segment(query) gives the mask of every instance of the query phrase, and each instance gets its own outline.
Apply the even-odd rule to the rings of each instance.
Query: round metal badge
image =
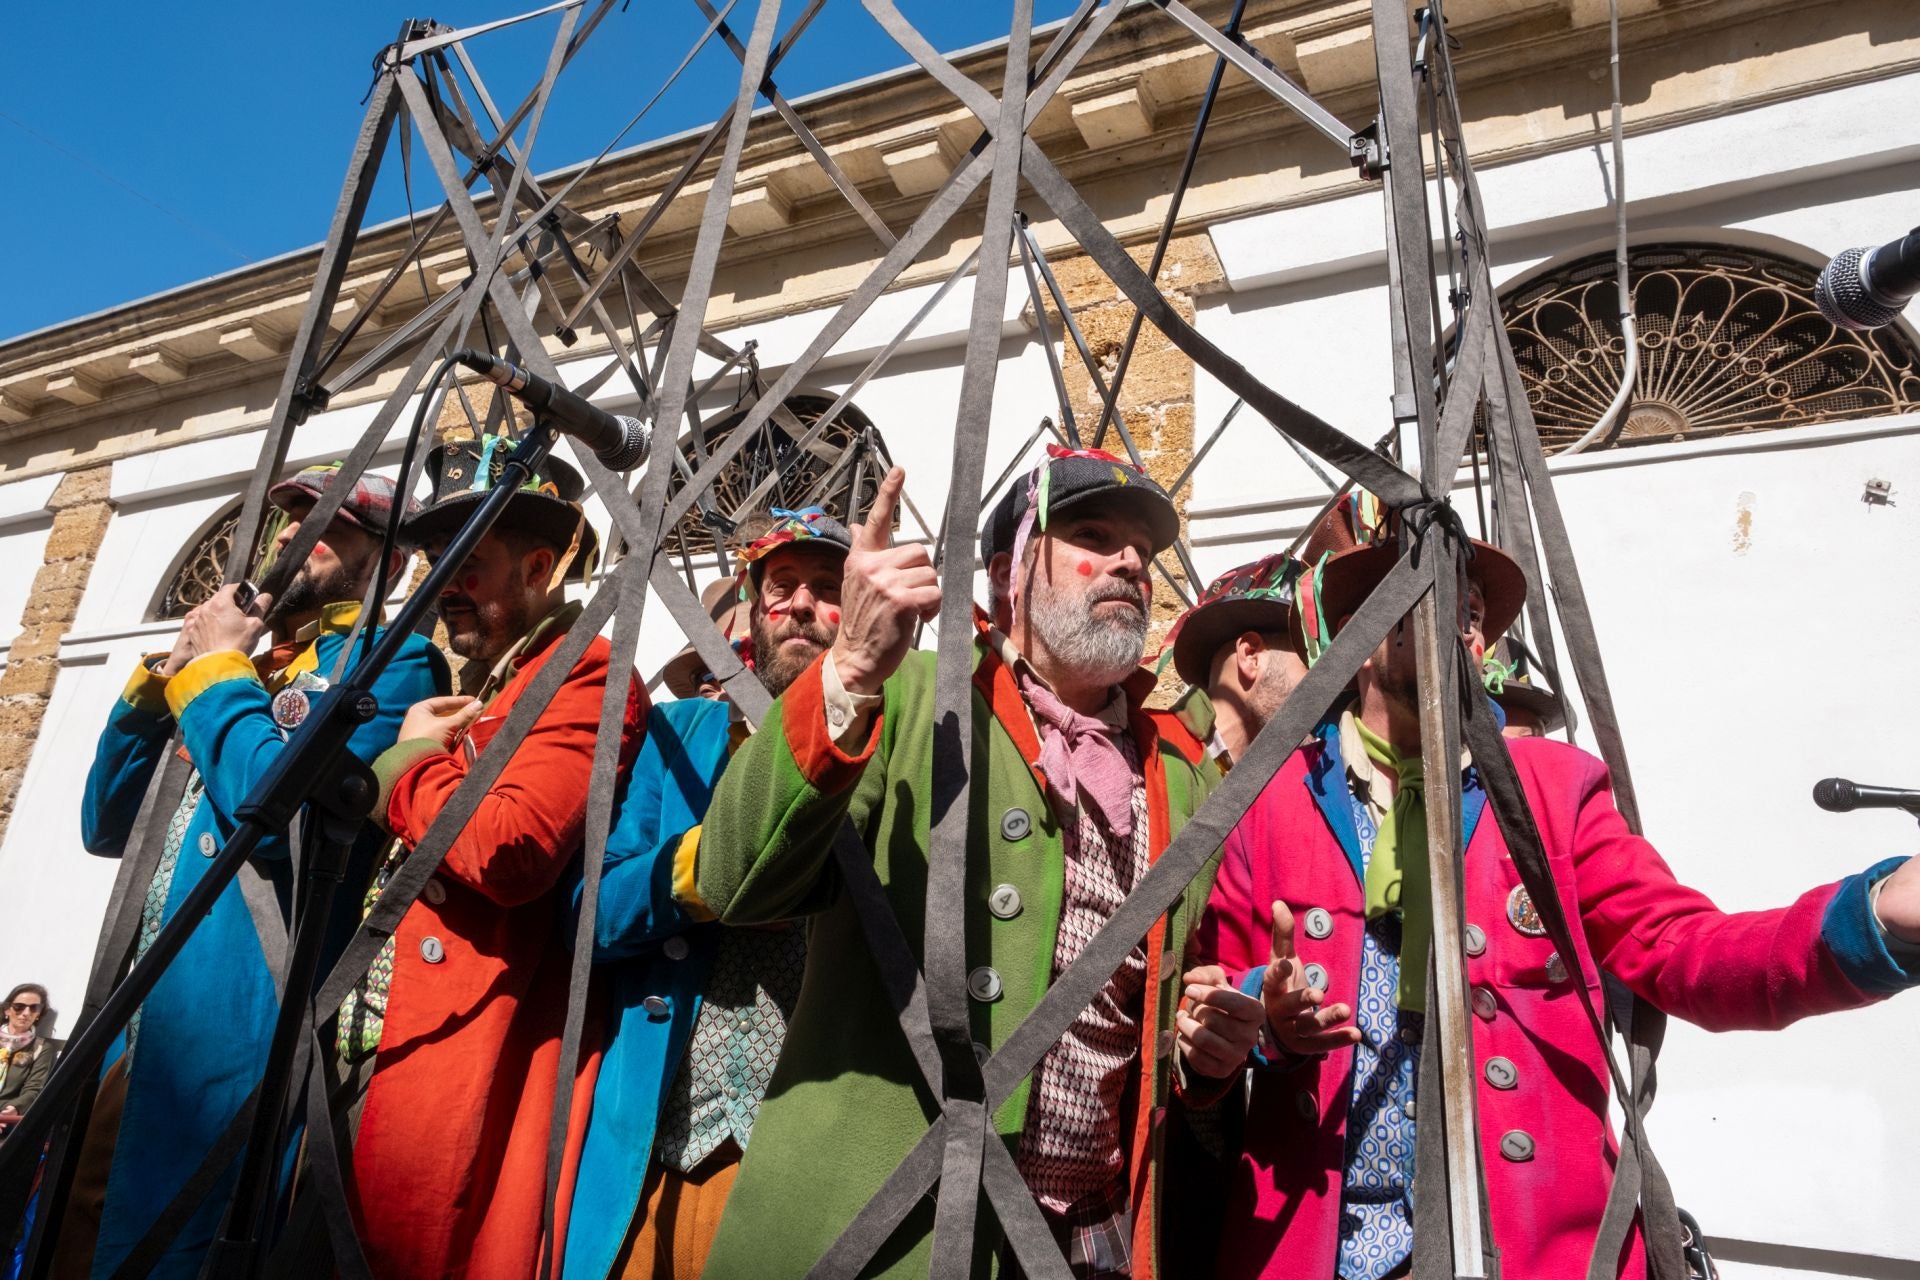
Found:
[[[283,729],[292,730],[304,722],[310,711],[310,701],[305,690],[298,687],[290,687],[280,691],[272,698],[271,711],[275,723]]]
[[[1547,930],[1525,886],[1517,885],[1512,889],[1507,902],[1506,915],[1513,928],[1522,934],[1531,937],[1546,937]]]

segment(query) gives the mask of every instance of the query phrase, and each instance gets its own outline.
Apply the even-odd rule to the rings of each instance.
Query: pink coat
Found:
[[[1653,847],[1630,832],[1614,807],[1607,771],[1597,758],[1554,740],[1511,742],[1512,754],[1570,916],[1581,923],[1574,966],[1548,968],[1554,945],[1509,923],[1508,902],[1520,879],[1490,809],[1476,824],[1466,854],[1466,920],[1485,934],[1484,949],[1470,960],[1482,1151],[1494,1235],[1507,1275],[1529,1278],[1583,1276],[1607,1195],[1617,1145],[1606,1121],[1608,1086],[1605,1062],[1570,982],[1576,972],[1601,1004],[1600,966],[1671,1014],[1715,1030],[1781,1027],[1810,1014],[1862,1005],[1876,998],[1851,982],[1821,930],[1830,901],[1851,881],[1812,890],[1784,909],[1728,914],[1678,881]],[[1361,884],[1342,842],[1353,843],[1344,768],[1316,742],[1292,756],[1229,838],[1197,941],[1202,960],[1221,963],[1238,978],[1263,968],[1269,958],[1272,900],[1287,901],[1296,921],[1296,950],[1302,962],[1326,968],[1329,1003],[1356,1001],[1363,932]],[[1342,1050],[1315,1062],[1254,1069],[1243,1153],[1232,1176],[1218,1275],[1316,1280],[1335,1275],[1352,1050]],[[1621,1263],[1623,1277],[1645,1273],[1637,1230]],[[1487,1064],[1497,1056],[1511,1064],[1511,1088],[1488,1084]]]

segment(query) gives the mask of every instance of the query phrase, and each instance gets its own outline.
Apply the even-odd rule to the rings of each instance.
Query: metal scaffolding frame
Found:
[[[1461,908],[1459,749],[1471,748],[1497,820],[1551,937],[1571,956],[1569,928],[1510,760],[1453,624],[1470,549],[1447,499],[1463,461],[1487,468],[1493,500],[1490,536],[1519,560],[1529,581],[1526,631],[1534,653],[1578,684],[1629,825],[1640,825],[1624,753],[1575,563],[1488,274],[1487,221],[1466,149],[1441,0],[1419,11],[1417,36],[1402,0],[1372,0],[1380,111],[1359,129],[1337,119],[1239,34],[1242,0],[1219,30],[1180,0],[1086,0],[1035,49],[1031,0],[1015,0],[999,92],[962,74],[887,0],[856,0],[914,62],[977,120],[979,135],[907,228],[894,229],[874,209],[775,85],[774,73],[827,3],[810,0],[780,34],[780,0],[756,0],[750,24],[733,21],[742,0],[694,0],[706,27],[668,82],[716,40],[740,67],[733,98],[636,223],[584,217],[565,202],[607,151],[550,193],[532,171],[533,146],[560,74],[612,11],[615,0],[567,0],[516,18],[464,29],[412,21],[379,57],[366,113],[243,505],[226,577],[241,581],[296,428],[338,393],[403,369],[341,470],[350,481],[374,459],[438,362],[458,345],[487,346],[549,379],[558,376],[542,330],[570,345],[589,319],[614,356],[583,394],[624,375],[656,433],[652,461],[633,484],[569,441],[625,550],[487,750],[397,873],[307,1007],[313,1024],[293,1069],[309,1134],[328,1134],[325,1045],[330,1022],[585,646],[611,622],[613,653],[588,805],[583,898],[561,1062],[577,1061],[620,726],[650,587],[751,722],[763,719],[771,697],[710,621],[663,538],[696,505],[716,528],[731,528],[771,491],[762,483],[736,511],[717,511],[709,495],[718,474],[769,422],[807,449],[928,312],[930,302],[809,428],[784,400],[984,188],[980,245],[935,297],[975,271],[947,507],[933,536],[944,602],[937,624],[936,735],[923,967],[891,911],[860,833],[843,823],[834,857],[937,1113],[917,1145],[809,1274],[856,1277],[924,1195],[936,1196],[932,1276],[967,1275],[983,1197],[1027,1276],[1064,1280],[1069,1269],[990,1118],[1190,882],[1384,637],[1410,617],[1417,642],[1426,776],[1448,780],[1427,794],[1436,941],[1417,1171],[1415,1276],[1489,1277],[1499,1273],[1482,1190]],[[1174,489],[1245,407],[1301,450],[1377,495],[1401,520],[1403,556],[1240,761],[1023,1023],[981,1061],[970,1032],[963,929],[971,735],[974,551],[982,510],[1045,433],[1099,445],[1111,428],[1135,462],[1141,455],[1118,405],[1131,350],[1148,323],[1238,398]],[[1153,283],[1225,76],[1243,76],[1340,151],[1383,196],[1394,363],[1389,447],[1374,448],[1307,411],[1220,350],[1168,303]],[[884,251],[797,359],[762,386],[753,352],[722,343],[705,326],[750,123],[764,99]],[[1121,18],[1181,25],[1216,58],[1149,269],[1140,268],[1035,139],[1029,126]],[[32,1274],[46,1274],[46,1224],[58,1221],[114,1002],[166,963],[162,945],[129,977],[140,905],[188,771],[172,753],[150,790],[115,886],[58,1106],[36,1108],[0,1153],[0,1206],[19,1220],[32,1151],[51,1132]],[[1643,1137],[1660,1018],[1640,1004],[1626,1018],[1629,1071],[1613,1065],[1607,1012],[1575,983],[1627,1107],[1627,1132],[1593,1274],[1645,1213],[1656,1277],[1681,1276],[1670,1194]],[[1060,421],[1042,421],[985,494],[987,433],[1009,273],[1024,277],[1055,375]],[[405,160],[417,140],[443,197],[354,318],[328,331],[380,164],[397,137]],[[1116,369],[1103,378],[1020,205],[1041,204],[1137,310]],[[501,26],[550,19],[556,30],[536,89],[503,115],[466,47]],[[342,368],[362,325],[447,232],[456,233],[472,272]],[[700,170],[712,182],[677,299],[638,265],[668,206]],[[308,1144],[339,1269],[367,1275],[345,1213],[339,1151],[317,1140]],[[1094,382],[1102,409],[1091,433],[1074,417],[1046,322],[1050,302]],[[259,585],[276,593],[304,559],[352,486],[334,483]],[[698,404],[723,373],[754,370],[738,423],[710,441]],[[129,1262],[156,1257],[198,1203],[190,1184]],[[560,1071],[549,1156],[549,1226],[574,1073]],[[245,1146],[250,1100],[202,1169],[218,1174]],[[1429,169],[1450,222],[1438,273],[1429,218]],[[861,438],[847,467],[855,495],[878,441]],[[1199,585],[1184,542],[1164,580]],[[1448,277],[1452,330],[1444,329],[1437,275]],[[695,385],[700,355],[718,360],[721,372]],[[1489,449],[1472,456],[1477,416]]]

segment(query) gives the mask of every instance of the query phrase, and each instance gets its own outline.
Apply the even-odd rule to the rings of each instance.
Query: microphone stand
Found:
[[[499,481],[467,519],[423,580],[342,683],[326,692],[234,814],[238,825],[200,880],[91,1020],[75,1031],[40,1096],[0,1147],[0,1180],[20,1175],[22,1163],[37,1158],[46,1136],[94,1073],[112,1042],[263,839],[286,829],[309,802],[317,809],[317,829],[292,937],[281,1002],[252,1116],[238,1185],[204,1273],[225,1280],[243,1280],[258,1273],[266,1210],[277,1199],[277,1145],[297,1048],[305,1031],[327,923],[352,844],[375,799],[378,789],[372,771],[345,747],[355,731],[380,712],[372,686],[437,603],[439,595],[555,442],[546,419],[539,417],[503,465]]]

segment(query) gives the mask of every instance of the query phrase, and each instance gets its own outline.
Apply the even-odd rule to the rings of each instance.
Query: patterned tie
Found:
[[[1064,805],[1075,808],[1084,800],[1106,831],[1119,839],[1130,839],[1134,827],[1131,803],[1134,774],[1113,736],[1114,730],[1099,718],[1079,713],[1066,706],[1049,688],[1023,671],[1019,679],[1024,697],[1037,718],[1042,744],[1038,764],[1052,793]]]

